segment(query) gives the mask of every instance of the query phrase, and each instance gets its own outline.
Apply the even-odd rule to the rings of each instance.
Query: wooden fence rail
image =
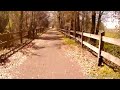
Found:
[[[4,39],[5,35],[15,35],[18,34],[20,36],[14,38],[15,38],[10,40],[9,38],[8,40],[5,41],[0,40],[0,45],[3,45],[9,42],[13,42],[17,40],[20,40],[21,43],[21,45],[19,45],[13,48],[14,48],[5,53],[0,55],[0,64],[1,62],[4,62],[5,59],[9,56],[12,55],[11,53],[13,53],[14,54],[14,52],[15,52],[23,47],[32,41],[35,37],[32,37],[32,39],[30,41],[25,41],[25,43],[23,43],[23,38],[25,38],[26,37],[26,38],[29,38],[29,37],[27,37],[29,34],[28,34],[29,31],[21,31],[21,32],[19,31],[19,32],[14,32],[14,33],[3,33],[3,34],[0,34],[0,37],[3,37]],[[44,28],[39,28],[34,30],[34,33],[32,33],[32,36],[36,36],[37,35],[37,33],[43,33],[44,32]],[[34,34],[34,35],[33,35]]]
[[[68,35],[70,34],[66,33],[68,31],[64,29],[60,29],[61,32],[66,35],[78,41],[92,50],[98,54],[98,66],[100,66],[102,62],[102,57],[108,60],[109,60],[114,63],[118,65],[119,67],[120,65],[120,59],[112,55],[111,54],[104,51],[103,51],[102,47],[103,49],[103,43],[105,42],[116,45],[120,46],[120,39],[111,38],[104,36],[104,32],[101,32],[100,35],[96,35],[88,33],[83,33],[82,35],[82,32],[76,31],[76,34],[85,36],[86,37],[94,39],[99,40],[99,48],[96,47],[90,44],[82,39],[78,37],[74,38],[75,36],[74,37],[74,31],[72,30],[69,32],[73,33],[73,35]]]

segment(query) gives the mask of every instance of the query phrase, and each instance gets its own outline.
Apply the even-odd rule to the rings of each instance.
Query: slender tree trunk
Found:
[[[23,29],[22,25],[23,27],[23,11],[21,11],[20,14],[20,23],[19,27],[20,33],[20,39],[21,43],[23,43],[22,36],[22,30],[23,32],[22,28]]]
[[[94,34],[95,30],[96,22],[96,12],[94,11],[92,11],[92,23],[91,34]]]
[[[57,28],[59,28],[60,24],[60,17],[59,12],[58,10],[57,17],[57,21],[58,25],[57,23]],[[51,26],[52,26],[52,25],[51,24]]]
[[[82,14],[83,12],[82,16],[82,20],[81,27],[81,31],[85,32],[84,31],[85,27],[84,28],[85,24],[84,20],[85,16],[85,12],[83,10]]]
[[[95,33],[96,19],[96,11],[92,11],[92,25],[90,33],[93,34]],[[95,40],[94,39],[90,39],[90,43],[93,45],[95,45]]]
[[[80,29],[79,16],[79,11],[75,12],[77,13],[76,20],[76,30],[79,31]]]
[[[96,30],[95,34],[98,35],[101,22],[101,17],[103,13],[102,11],[99,11],[99,14],[97,23]],[[97,39],[95,42],[95,43],[97,47]]]
[[[74,38],[76,38],[76,12],[74,10],[74,26],[73,24],[74,32]]]
[[[96,30],[95,34],[98,35],[99,29],[101,22],[101,17],[103,13],[102,11],[99,11],[99,14],[97,23]]]

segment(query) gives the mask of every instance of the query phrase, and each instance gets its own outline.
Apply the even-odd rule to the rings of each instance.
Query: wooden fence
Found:
[[[104,58],[111,61],[112,62],[118,65],[119,67],[120,65],[120,59],[112,55],[111,54],[104,51],[103,50],[103,46],[104,42],[105,42],[116,45],[120,46],[120,39],[111,38],[107,37],[104,36],[104,32],[102,32],[98,35],[87,33],[76,31],[76,32],[72,30],[68,30],[70,31],[64,29],[60,29],[61,32],[66,35],[76,40],[77,41],[78,41],[82,44],[80,45],[85,45],[86,46],[92,50],[97,53],[98,59],[98,66],[100,66],[102,62],[102,58]],[[85,41],[84,41],[83,37],[86,37],[94,39],[99,40],[99,47],[98,48],[92,45]],[[81,38],[74,36],[75,35],[74,32],[75,33],[81,36]],[[74,34],[72,35],[69,33],[67,32],[70,32]]]
[[[29,35],[29,32],[28,34],[29,31],[24,31],[12,33],[6,33],[0,34],[0,37],[4,38],[6,35],[17,35],[18,33],[18,36],[13,38],[14,39],[10,39],[9,41],[9,39],[6,41],[2,41],[0,40],[1,41],[0,44],[1,45],[3,45],[3,47],[6,43],[11,42],[9,43],[14,42],[17,40],[20,40],[20,43],[22,43],[17,46],[11,49],[7,52],[3,54],[0,55],[0,64],[2,61],[3,63],[5,59],[6,59],[13,54],[22,48],[26,45],[30,43],[31,41],[32,43],[33,38],[34,40],[36,35],[37,37],[37,33],[43,33],[44,32],[44,28],[37,28],[39,29],[35,29],[34,32],[32,31],[31,30],[32,34]],[[25,41],[23,44],[23,38],[26,38],[24,37],[29,38],[28,35],[32,37],[29,39],[31,40]]]

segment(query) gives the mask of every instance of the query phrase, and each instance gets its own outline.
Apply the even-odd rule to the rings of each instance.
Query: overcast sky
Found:
[[[118,21],[119,20],[114,17],[113,16],[113,11],[106,11],[104,12],[107,14],[103,15],[102,19],[103,17],[103,22],[105,26],[109,29],[113,29],[117,26],[119,26]]]
[[[118,21],[118,19],[115,19],[113,16],[114,12],[113,14],[113,11],[104,11],[104,13],[102,17],[102,21],[107,28],[109,29],[113,29],[117,26],[119,26]],[[54,18],[52,17],[54,12],[52,11],[48,12],[52,14],[49,15],[51,16],[51,20]]]

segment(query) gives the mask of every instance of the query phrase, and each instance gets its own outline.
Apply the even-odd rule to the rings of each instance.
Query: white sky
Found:
[[[104,25],[109,29],[113,29],[117,27],[115,26],[119,26],[118,21],[118,19],[116,19],[113,17],[113,13],[115,12],[112,11],[107,11],[106,10],[107,14],[103,16],[103,19],[105,19],[104,23],[103,21]]]
[[[107,22],[106,21],[105,26],[109,29],[113,29],[117,26],[119,25],[118,22],[118,20],[117,19],[113,20],[110,18],[109,18]]]
[[[104,25],[109,29],[113,29],[117,27],[115,26],[119,26],[118,21],[118,20],[114,18],[112,14],[113,14],[113,11],[104,11],[108,14],[105,14],[102,16]],[[53,11],[50,11],[51,15],[50,13],[51,18],[52,16],[51,21],[53,19],[52,15],[53,17]]]

